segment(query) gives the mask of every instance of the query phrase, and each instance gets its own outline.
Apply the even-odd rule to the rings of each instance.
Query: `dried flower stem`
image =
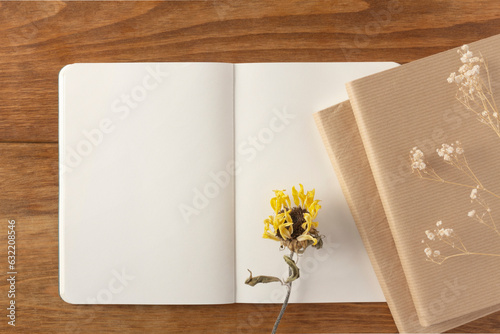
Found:
[[[434,253],[428,243],[426,243],[427,248],[425,249],[430,251],[427,255],[427,261],[429,261],[438,264],[442,264],[447,260],[455,257],[468,255],[489,256],[500,257],[500,254],[496,254],[475,252],[469,252],[466,247],[463,243],[461,239],[453,232],[453,234],[448,236],[439,236],[439,240],[443,242],[451,247],[461,252],[460,253],[447,256],[442,256],[439,251],[435,251],[438,253]],[[455,243],[456,241],[460,243],[460,246]]]
[[[283,304],[280,312],[277,318],[272,331],[272,334],[275,334],[278,328],[280,322],[282,318],[287,307],[291,292],[292,285],[292,281],[285,283],[284,285],[285,285],[287,289],[287,293]],[[292,250],[289,257],[293,260],[294,253]],[[292,276],[292,269],[293,268],[289,267],[289,276]]]
[[[500,117],[499,112],[492,90],[490,74],[487,63],[480,52],[479,57],[475,57],[466,44],[457,52],[462,56],[460,59],[463,64],[459,69],[457,75],[455,72],[451,73],[448,82],[457,84],[458,90],[456,96],[457,100],[468,110],[474,114],[480,122],[486,125],[490,128],[500,137]],[[485,69],[487,82],[480,76],[481,67]]]
[[[421,179],[433,181],[447,184],[459,186],[471,189],[477,189],[477,186],[464,184],[445,180],[438,175],[432,168],[430,168],[424,173],[431,176],[429,177],[423,176],[421,172],[417,170],[417,174]],[[484,225],[491,229],[500,237],[500,232],[497,227],[488,206],[482,201],[476,200],[476,202],[480,204],[486,211],[491,221],[491,225],[485,222],[483,218],[478,216],[477,214],[475,215],[479,223]],[[500,199],[500,196],[485,188],[475,176],[473,172],[469,169],[472,174],[473,174],[475,179],[476,179],[480,189],[485,192],[499,199]],[[432,174],[428,172],[430,170]]]
[[[446,180],[437,174],[434,169],[430,166],[428,162],[426,164],[426,168],[422,170],[417,169],[413,169],[413,172],[417,174],[421,179],[433,181],[453,185],[460,186],[472,189],[477,188],[477,186],[482,190],[499,199],[500,199],[500,195],[493,192],[484,187],[480,181],[470,167],[466,158],[463,154],[463,167],[461,162],[455,158],[447,163],[453,166],[459,170],[472,180],[476,185],[469,185],[461,183]]]
[[[443,257],[439,260],[429,259],[427,260],[437,264],[441,264],[445,262],[447,260],[451,258],[462,256],[470,255],[489,256],[500,257],[500,254],[490,254],[486,253],[468,252],[463,252],[465,253],[461,253]]]

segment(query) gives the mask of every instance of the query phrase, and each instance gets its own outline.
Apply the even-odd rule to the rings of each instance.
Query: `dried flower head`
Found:
[[[422,151],[416,147],[415,147],[410,151],[410,155],[411,165],[412,169],[417,169],[421,171],[425,170],[427,166],[425,162],[424,161],[424,155]]]
[[[438,156],[443,158],[445,162],[450,162],[454,160],[458,161],[460,155],[464,154],[464,149],[459,141],[455,141],[457,142],[449,144],[443,143],[441,148],[440,149],[436,149]]]
[[[460,57],[461,64],[457,72],[451,73],[447,79],[448,83],[456,85],[458,89],[456,97],[466,109],[473,113],[480,122],[486,125],[496,133],[500,138],[500,123],[498,117],[498,109],[493,94],[490,75],[487,63],[481,54],[476,57],[466,44],[465,45],[457,50]]]
[[[427,256],[427,257],[431,257],[432,253],[432,251],[430,247],[426,247],[424,250],[424,251]]]
[[[471,192],[470,196],[471,200],[477,199],[477,192],[478,192],[477,188],[475,188],[471,190]]]
[[[316,217],[320,208],[319,201],[314,199],[315,194],[315,190],[305,192],[301,183],[299,192],[293,186],[292,195],[295,206],[292,207],[289,196],[284,193],[285,190],[274,190],[276,196],[271,199],[271,205],[275,214],[264,220],[265,227],[263,237],[279,241],[283,247],[288,247],[292,252],[303,253],[307,247],[311,245],[317,248],[321,248],[322,244],[322,237],[317,229],[318,223],[313,221]]]
[[[465,45],[457,51],[461,57],[459,58],[463,65],[458,69],[458,74],[455,72],[451,73],[447,80],[448,83],[454,83],[459,86],[459,90],[465,93],[471,94],[475,92],[477,88],[480,84],[480,80],[479,76],[481,65],[484,61],[482,57],[474,56],[472,51],[470,51],[467,45]]]

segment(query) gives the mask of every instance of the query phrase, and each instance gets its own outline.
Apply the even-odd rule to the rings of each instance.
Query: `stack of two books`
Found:
[[[500,58],[499,54],[500,36],[494,36],[471,44],[435,55],[347,83],[349,100],[314,114],[316,123],[391,311],[400,332],[442,332],[500,310],[500,286],[497,281],[500,270],[500,205],[499,197],[500,139],[498,115],[494,99],[500,92]]]

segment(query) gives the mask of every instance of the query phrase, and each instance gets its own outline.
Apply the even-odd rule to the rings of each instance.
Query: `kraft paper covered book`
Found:
[[[272,64],[174,63],[75,64],[65,67],[60,74],[60,294],[67,302],[83,304],[212,304],[242,302],[255,303],[282,303],[284,291],[281,286],[265,285],[256,289],[244,284],[248,276],[247,268],[251,268],[255,275],[276,273],[275,267],[286,269],[275,242],[262,238],[264,220],[269,214],[269,199],[273,189],[283,189],[302,182],[307,189],[315,188],[323,207],[317,218],[325,236],[323,248],[301,258],[301,280],[295,286],[290,302],[347,302],[384,301],[383,295],[339,185],[336,180],[314,124],[312,113],[346,99],[345,82],[397,66],[393,63],[306,63]]]
[[[413,62],[400,67],[350,82],[347,88],[353,111],[366,154],[388,223],[419,322],[424,327],[434,326],[473,314],[480,315],[500,309],[500,286],[496,280],[500,271],[500,179],[498,173],[500,166],[500,140],[499,117],[495,99],[500,97],[500,36],[494,36],[474,43]]]
[[[496,311],[496,307],[471,313],[465,316],[443,322],[438,324],[425,327],[420,324],[407,282],[387,220],[359,132],[350,103],[347,101],[313,114],[327,152],[336,173],[359,232],[396,324],[401,333],[439,333],[454,328],[484,315]],[[445,296],[454,298],[453,290],[449,290]],[[459,287],[450,282],[450,288]]]

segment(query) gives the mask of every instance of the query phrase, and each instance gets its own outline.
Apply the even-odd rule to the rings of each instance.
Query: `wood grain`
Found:
[[[66,64],[77,62],[174,61],[259,62],[304,61],[386,61],[407,62],[500,32],[500,2],[493,0],[398,1],[392,8],[387,1],[359,0],[317,1],[279,0],[228,1],[208,1],[118,2],[76,1],[0,2],[0,243],[7,244],[7,219],[16,219],[18,231],[17,329],[29,333],[46,332],[186,332],[257,333],[269,331],[279,310],[277,305],[163,306],[77,306],[64,303],[58,295],[58,226],[57,79],[59,70]],[[355,304],[290,304],[280,328],[280,332],[393,332],[397,330],[385,302]],[[456,329],[452,332],[497,332],[500,327],[500,312]],[[3,278],[0,282],[0,308],[6,307],[7,282]],[[7,263],[1,260],[0,271],[7,272]],[[0,330],[8,327],[4,318],[0,323]]]

